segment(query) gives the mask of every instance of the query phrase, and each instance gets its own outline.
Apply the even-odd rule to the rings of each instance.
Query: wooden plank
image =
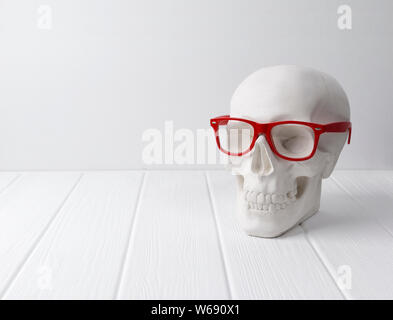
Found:
[[[375,221],[368,210],[363,207],[339,187],[331,178],[323,182],[321,209],[317,215],[302,224],[305,229],[311,242],[330,272],[341,286],[342,290],[347,298],[352,299],[392,299],[393,295],[393,237]]]
[[[9,186],[0,196],[0,295],[1,297],[12,280],[28,257],[43,234],[62,205],[65,199],[77,182],[80,175],[79,173],[32,173],[25,174],[15,183]]]
[[[331,277],[307,240],[301,228],[296,227],[281,237],[273,239],[266,239],[248,236],[240,229],[235,216],[237,193],[235,177],[228,172],[215,171],[207,174],[218,224],[230,286],[233,298],[240,299],[342,299],[343,297],[336,284]]]
[[[5,298],[32,299],[109,299],[114,298],[124,260],[142,177],[142,172],[102,172],[100,173],[86,173],[35,250],[6,294]]]
[[[178,171],[169,171],[165,172],[151,172],[147,176],[135,222],[135,231],[132,235],[128,256],[119,290],[118,298],[123,299],[227,299],[229,295],[223,264],[204,174],[203,172],[193,171],[184,172]]]
[[[20,175],[20,174],[4,172],[0,172],[0,194],[7,189],[10,185],[16,181],[16,180]]]
[[[333,177],[333,179],[352,197],[367,210],[362,211],[373,218],[393,236],[393,171],[335,171]]]

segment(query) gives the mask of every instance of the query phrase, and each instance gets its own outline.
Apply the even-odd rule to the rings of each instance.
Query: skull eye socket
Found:
[[[219,125],[218,130],[218,135],[220,143],[221,148],[227,152],[234,154],[243,153],[249,149],[253,140],[254,132],[253,126],[246,122],[242,121],[234,120],[230,120],[227,124]]]
[[[273,127],[271,131],[272,140],[276,149],[278,153],[286,157],[295,159],[299,159],[304,158],[310,156],[314,148],[315,138],[314,132],[312,128],[308,126],[299,124],[281,124]]]

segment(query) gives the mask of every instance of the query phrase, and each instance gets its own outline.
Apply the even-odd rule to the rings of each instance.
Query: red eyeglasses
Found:
[[[259,123],[245,119],[235,118],[226,115],[211,119],[210,123],[214,130],[218,147],[221,151],[231,156],[241,156],[251,151],[260,135],[264,135],[272,151],[281,158],[292,161],[303,161],[311,158],[315,153],[317,148],[320,135],[327,132],[344,132],[349,131],[348,140],[350,144],[352,127],[351,122],[338,122],[326,124],[320,124],[298,121],[283,121],[268,123]]]

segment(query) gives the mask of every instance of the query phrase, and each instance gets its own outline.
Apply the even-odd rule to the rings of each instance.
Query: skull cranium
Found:
[[[241,226],[249,235],[263,237],[276,237],[311,216],[319,210],[321,191],[321,180],[329,176],[333,170],[347,137],[347,133],[326,133],[321,135],[316,153],[311,159],[303,161],[289,161],[281,158],[274,154],[268,144],[264,135],[259,136],[252,151],[240,157],[230,157],[232,173],[238,175],[239,189],[239,205],[238,216]],[[245,118],[260,123],[289,120],[312,122],[322,124],[344,121],[349,121],[350,115],[349,103],[344,91],[335,79],[324,73],[312,69],[295,66],[275,66],[261,69],[245,79],[236,90],[231,101],[231,117]]]

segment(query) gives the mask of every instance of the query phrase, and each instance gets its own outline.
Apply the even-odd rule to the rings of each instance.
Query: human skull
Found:
[[[238,218],[242,227],[249,235],[261,237],[276,237],[310,217],[319,210],[322,179],[329,177],[334,168],[347,137],[347,133],[324,133],[320,137],[317,151],[311,159],[303,161],[289,161],[278,157],[271,150],[264,136],[259,136],[252,151],[240,157],[230,157],[230,164],[233,174],[237,175],[239,202]],[[231,117],[245,118],[259,123],[290,120],[302,121],[323,124],[334,122],[349,121],[350,115],[349,103],[345,92],[336,80],[327,74],[308,68],[296,66],[274,66],[261,69],[247,77],[236,90],[231,101]]]

